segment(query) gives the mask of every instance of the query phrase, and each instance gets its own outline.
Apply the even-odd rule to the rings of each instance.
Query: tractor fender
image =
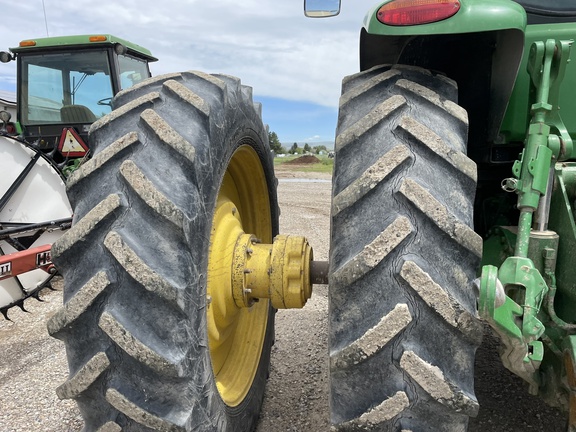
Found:
[[[513,28],[524,31],[526,24],[526,13],[523,7],[517,3],[509,0],[460,0],[460,10],[450,18],[428,24],[409,26],[391,26],[383,24],[377,19],[377,13],[381,6],[394,1],[389,0],[379,3],[368,12],[364,20],[364,27],[367,33],[391,36],[452,34],[471,33],[509,29]]]
[[[360,36],[360,70],[366,70],[381,64],[406,64],[442,72],[457,82],[460,91],[459,102],[469,113],[471,132],[469,151],[496,139],[519,68],[524,48],[524,36],[527,20],[525,10],[519,4],[509,0],[460,0],[460,10],[450,18],[434,23],[409,26],[389,26],[377,21],[378,8],[392,0],[377,4],[366,16]]]

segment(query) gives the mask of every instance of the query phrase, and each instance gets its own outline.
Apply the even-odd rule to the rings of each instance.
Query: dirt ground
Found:
[[[265,400],[257,432],[304,431],[329,431],[328,404],[328,381],[327,310],[328,306],[327,287],[315,285],[312,297],[302,310],[288,310],[278,311],[276,318],[276,342],[273,348],[271,370],[266,392]],[[331,177],[310,173],[287,173],[277,170],[278,177],[280,177],[278,190],[281,209],[280,224],[281,232],[306,236],[314,249],[314,260],[328,260],[329,240],[330,182],[294,182],[290,180],[295,175],[301,178],[322,177],[326,180]]]
[[[62,301],[60,292],[47,292],[44,304],[33,301],[26,302],[30,315],[15,309],[11,311],[12,323],[0,319],[0,432],[32,432],[81,431],[82,421],[74,402],[57,400],[54,390],[68,376],[63,344],[48,336],[45,326],[46,321]],[[261,417],[257,432],[313,432],[328,431],[327,294],[327,286],[316,286],[312,297],[304,309],[277,313],[276,343],[273,349],[271,371]],[[560,432],[565,430],[565,417],[559,412],[546,406],[537,398],[529,396],[522,381],[503,368],[496,353],[497,342],[488,336],[479,351],[476,370],[476,389],[481,408],[479,416],[471,421],[469,432],[516,432],[525,431]],[[321,174],[287,172],[278,168],[282,232],[307,236],[314,249],[315,258],[322,261],[328,259],[330,192],[329,176]],[[311,181],[313,177],[321,178],[320,182]]]
[[[312,164],[319,163],[322,161],[313,155],[304,155],[295,159],[287,161],[284,163],[291,165],[299,165]]]

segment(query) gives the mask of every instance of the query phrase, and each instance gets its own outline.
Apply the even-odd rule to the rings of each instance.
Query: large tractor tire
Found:
[[[333,182],[330,262],[329,325],[331,400],[331,420],[336,430],[419,431],[465,431],[469,416],[476,415],[478,408],[473,386],[474,354],[481,340],[482,328],[476,317],[476,298],[471,284],[481,257],[481,239],[472,229],[477,166],[466,156],[467,114],[457,103],[457,86],[452,80],[419,68],[403,66],[382,66],[344,78],[336,142],[335,172]]]
[[[67,187],[74,209],[74,227],[53,246],[54,261],[65,277],[64,305],[49,322],[49,332],[65,342],[71,378],[57,389],[59,397],[76,399],[88,431],[250,431],[255,428],[264,394],[273,340],[274,310],[265,299],[248,308],[236,307],[230,288],[231,257],[237,237],[244,231],[269,244],[278,231],[278,209],[272,159],[258,104],[252,102],[252,90],[233,77],[192,72],[156,77],[117,95],[114,112],[94,123],[89,136],[94,157],[71,176]]]

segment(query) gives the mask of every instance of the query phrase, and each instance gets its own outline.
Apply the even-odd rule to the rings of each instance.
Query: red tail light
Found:
[[[460,8],[460,2],[457,0],[394,0],[380,7],[377,13],[377,19],[384,24],[395,26],[403,26],[425,24],[440,21],[450,17],[457,13]]]

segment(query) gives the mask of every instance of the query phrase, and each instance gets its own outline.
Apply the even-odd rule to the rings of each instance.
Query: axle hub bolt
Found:
[[[293,308],[302,308],[311,295],[310,268],[313,255],[312,250],[306,239],[302,237],[281,235],[277,236],[272,244],[266,244],[256,243],[254,237],[248,234],[243,234],[238,237],[234,251],[232,267],[232,288],[234,300],[238,307],[249,307],[260,298],[270,299],[272,306],[278,309]]]

